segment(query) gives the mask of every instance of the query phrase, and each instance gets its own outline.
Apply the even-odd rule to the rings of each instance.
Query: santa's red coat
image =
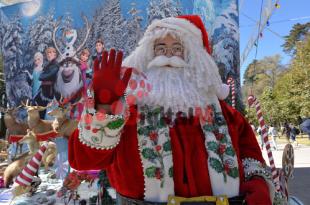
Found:
[[[101,169],[106,169],[111,185],[119,193],[124,196],[137,199],[143,199],[144,195],[144,179],[142,165],[138,148],[137,125],[135,122],[136,117],[136,113],[131,113],[131,118],[125,126],[122,134],[120,143],[113,150],[99,150],[88,147],[80,142],[78,136],[80,131],[76,130],[69,139],[69,163],[73,168],[78,170]],[[191,121],[179,118],[173,128],[170,128],[170,133],[172,148],[174,172],[173,174],[176,196],[191,197],[207,195],[212,195],[212,191],[208,171],[208,156],[205,145],[205,137],[200,125]],[[226,120],[233,145],[237,154],[239,166],[239,172],[241,184],[244,180],[244,174],[241,160],[245,158],[252,158],[265,163],[257,141],[251,127],[240,113],[229,106],[225,102],[220,102],[223,114]]]

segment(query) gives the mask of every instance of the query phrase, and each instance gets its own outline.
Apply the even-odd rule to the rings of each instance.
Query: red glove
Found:
[[[114,102],[120,99],[123,95],[129,80],[132,72],[131,67],[126,70],[122,79],[120,76],[123,54],[121,51],[116,53],[115,49],[111,49],[109,56],[107,51],[103,51],[101,63],[96,59],[94,63],[93,87],[95,96],[95,100],[96,104],[107,104],[111,105]],[[116,54],[116,59],[115,57]]]
[[[241,184],[241,190],[240,188],[241,193],[245,195],[245,200],[246,198],[247,205],[272,205],[270,197],[269,189],[267,184],[264,179],[257,177],[255,178],[253,178],[250,180]]]

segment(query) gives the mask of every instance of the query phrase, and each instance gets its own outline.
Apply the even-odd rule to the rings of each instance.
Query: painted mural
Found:
[[[46,0],[33,0],[10,5],[0,4],[0,49],[4,59],[4,68],[7,96],[9,105],[13,107],[18,105],[27,99],[31,99],[33,104],[45,105],[54,99],[58,99],[62,96],[67,97],[73,96],[91,80],[92,62],[100,53],[102,48],[96,46],[100,40],[104,41],[105,49],[114,48],[123,50],[127,56],[136,46],[148,24],[153,20],[183,14],[199,14],[205,23],[211,39],[213,50],[213,55],[219,67],[224,82],[230,75],[239,81],[239,50],[238,7],[237,0],[221,0],[217,1],[205,0],[151,0],[147,1],[129,0],[90,0],[86,2],[82,0],[56,0],[52,1]],[[60,67],[56,68],[57,63]]]

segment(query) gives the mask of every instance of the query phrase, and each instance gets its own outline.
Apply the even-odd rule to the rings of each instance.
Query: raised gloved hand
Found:
[[[241,193],[245,195],[245,200],[246,198],[247,205],[272,205],[270,197],[269,189],[267,184],[263,178],[255,177],[248,181],[241,184],[241,190],[240,188]]]
[[[104,51],[102,55],[101,62],[99,62],[97,58],[94,63],[93,86],[95,96],[95,100],[96,104],[107,104],[111,105],[114,102],[120,99],[120,98],[124,93],[132,72],[132,68],[128,68],[125,72],[122,79],[121,76],[121,67],[123,55],[124,54],[120,51],[116,53],[115,49],[111,49],[109,55],[107,51]]]

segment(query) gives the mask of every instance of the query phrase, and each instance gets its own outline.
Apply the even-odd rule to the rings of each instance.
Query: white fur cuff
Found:
[[[125,123],[123,117],[121,116],[108,115],[106,114],[104,118],[105,119],[99,120],[97,119],[96,115],[91,115],[93,119],[89,121],[91,122],[86,123],[85,120],[81,120],[78,126],[79,130],[79,140],[84,144],[92,148],[101,149],[111,149],[118,145],[120,138],[122,129]],[[88,115],[90,115],[89,112]]]
[[[275,187],[272,181],[272,178],[271,171],[266,168],[268,167],[264,165],[259,161],[252,158],[246,158],[242,160],[243,168],[244,166],[245,179],[248,180],[254,176],[258,176],[263,178],[267,183],[269,190],[271,200],[274,201],[275,195],[275,191],[276,193]]]

